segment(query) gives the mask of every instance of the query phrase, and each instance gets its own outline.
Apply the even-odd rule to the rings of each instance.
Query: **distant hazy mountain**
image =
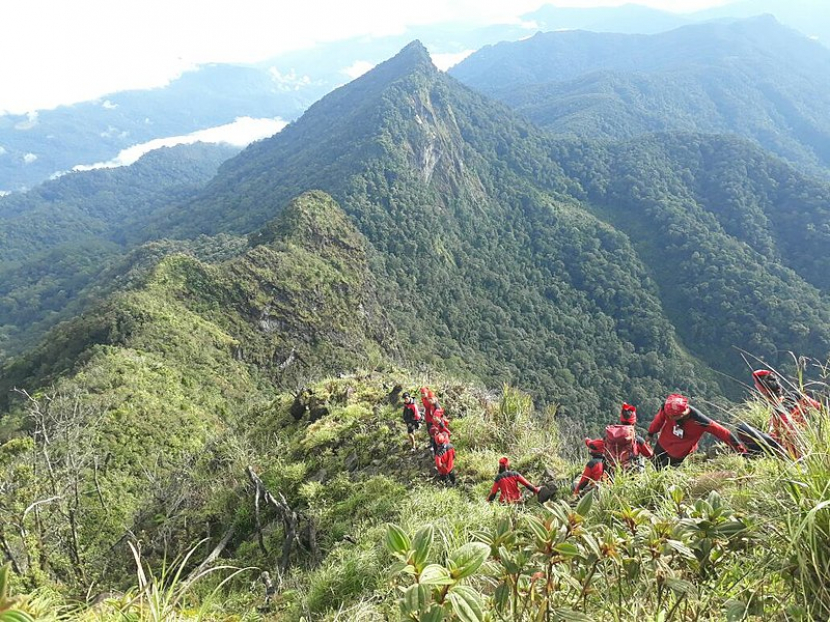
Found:
[[[99,100],[40,112],[36,115],[0,115],[0,193],[23,190],[77,165],[109,161],[123,149],[158,138],[183,135],[232,122],[238,117],[294,119],[320,97],[394,54],[417,35],[427,42],[436,53],[456,53],[477,48],[487,43],[524,36],[529,31],[521,26],[509,25],[475,28],[462,24],[442,24],[415,28],[404,34],[374,38],[356,38],[319,45],[314,48],[285,54],[251,66],[216,64],[202,66],[161,88],[114,93]]]
[[[209,65],[188,73],[164,88],[115,93],[96,101],[41,112],[35,117],[24,115],[0,115],[0,193],[29,188],[57,173],[81,165],[111,160],[124,148],[158,138],[181,135],[231,122],[240,116],[294,119],[314,101],[399,50],[407,41],[417,38],[423,41],[433,54],[460,54],[493,43],[518,40],[537,30],[544,31],[571,29],[624,33],[657,33],[696,21],[748,16],[768,12],[808,35],[818,35],[826,44],[830,21],[828,10],[820,0],[753,1],[689,15],[680,15],[635,5],[582,9],[545,6],[523,17],[523,24],[495,24],[484,28],[458,22],[414,27],[401,34],[382,37],[362,37],[320,45],[270,59],[255,66]]]
[[[545,5],[533,12],[526,14],[522,18],[535,24],[539,31],[576,30],[638,34],[650,34],[670,30],[692,23],[693,20],[686,16],[635,4],[627,4],[615,7],[602,7],[580,8]]]
[[[650,132],[676,130],[739,134],[755,141],[807,171],[824,175],[830,166],[830,82],[819,76],[830,76],[830,50],[766,16],[730,23],[713,23],[689,26],[652,36],[592,33],[576,31],[538,34],[531,39],[484,48],[451,70],[452,74],[473,87],[499,99],[555,133],[589,137],[628,138]]]
[[[692,19],[697,20],[725,19],[757,16],[763,14],[772,14],[782,23],[797,30],[810,37],[816,37],[824,46],[830,46],[830,4],[824,0],[741,0],[724,5],[704,10],[687,16]]]

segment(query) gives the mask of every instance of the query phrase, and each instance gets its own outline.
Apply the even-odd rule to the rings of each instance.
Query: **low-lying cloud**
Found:
[[[236,146],[243,147],[257,140],[271,136],[282,130],[287,124],[284,120],[277,118],[261,118],[239,117],[233,123],[197,131],[187,135],[155,139],[147,142],[132,146],[121,151],[116,158],[109,161],[88,165],[78,165],[73,167],[72,171],[82,171],[131,165],[148,152],[159,148],[199,142],[212,143],[224,143]]]

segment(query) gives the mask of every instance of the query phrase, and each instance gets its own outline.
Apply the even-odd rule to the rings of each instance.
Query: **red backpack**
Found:
[[[614,468],[619,465],[624,469],[628,468],[634,461],[638,454],[636,440],[636,431],[633,425],[608,425],[605,430],[605,437],[604,441],[605,447],[605,456],[610,467]]]

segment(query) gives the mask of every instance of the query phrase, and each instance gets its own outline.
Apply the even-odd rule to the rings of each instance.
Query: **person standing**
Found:
[[[434,458],[436,469],[438,472],[440,480],[454,485],[456,481],[454,470],[455,449],[449,442],[448,434],[442,433],[436,437],[436,446]]]
[[[427,427],[431,426],[433,418],[433,406],[430,398],[434,396],[433,392],[427,387],[421,387],[420,391],[422,406],[423,404],[424,419],[426,423]]]
[[[403,419],[407,429],[407,433],[411,444],[411,451],[416,452],[416,445],[415,432],[419,429],[421,420],[421,414],[410,393],[406,392],[402,396],[404,400]]]
[[[810,397],[799,392],[785,390],[775,372],[768,370],[754,370],[752,374],[754,385],[759,392],[772,407],[772,411],[768,428],[768,433],[788,455],[797,459],[802,453],[799,440],[801,432],[808,426],[807,414],[811,411],[819,411],[822,405]]]
[[[637,421],[637,414],[636,407],[630,404],[623,402],[620,414],[620,424],[636,427]],[[650,445],[643,437],[638,434],[635,441],[636,445],[636,454],[638,458],[641,457],[649,459],[653,457],[654,453]],[[638,460],[638,466],[642,466],[642,461]]]

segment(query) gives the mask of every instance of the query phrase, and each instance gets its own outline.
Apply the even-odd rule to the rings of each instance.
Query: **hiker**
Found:
[[[427,427],[431,426],[433,421],[433,412],[434,408],[430,398],[434,396],[433,392],[427,387],[421,387],[420,391],[421,399],[424,410],[424,417]]]
[[[759,392],[772,407],[772,411],[768,429],[768,433],[780,448],[794,458],[800,457],[801,453],[798,440],[800,432],[807,427],[807,413],[811,410],[818,410],[822,407],[819,402],[797,391],[785,391],[776,373],[768,370],[754,370],[752,374],[755,386]]]
[[[419,429],[421,420],[421,415],[417,406],[414,401],[414,399],[410,393],[406,392],[402,396],[404,400],[403,417],[404,423],[406,424],[408,437],[411,443],[411,452],[415,452],[416,448],[415,431]]]
[[[432,424],[429,430],[431,436],[434,437],[441,433],[445,433],[450,437],[450,432],[449,423],[442,409],[435,412]]]
[[[430,391],[428,397],[428,401],[431,407],[431,416],[427,418],[427,423],[431,441],[431,448],[434,454],[437,444],[436,437],[441,433],[446,433],[449,438],[449,428],[444,409],[440,405],[434,394]]]
[[[442,433],[436,437],[436,447],[434,459],[436,468],[439,474],[440,480],[454,485],[456,480],[454,470],[455,449],[449,442],[449,435]]]
[[[644,466],[642,458],[651,459],[654,453],[651,447],[641,435],[635,435],[635,455],[638,457],[634,464],[640,469]],[[637,419],[637,414],[636,407],[630,404],[624,402],[621,407],[620,418],[620,425],[636,427]]]
[[[587,463],[584,469],[581,477],[574,489],[574,497],[579,497],[583,494],[596,488],[600,482],[608,477],[606,469],[606,448],[603,439],[592,439],[586,438],[585,443],[590,453],[591,458]]]
[[[499,501],[502,503],[517,503],[521,501],[521,494],[518,484],[521,484],[534,493],[538,495],[540,488],[533,485],[517,472],[509,469],[509,460],[506,456],[499,459],[498,468],[498,473],[495,478],[494,482],[487,500],[491,502],[495,499],[496,495],[500,493]]]
[[[649,426],[647,437],[649,443],[657,436],[653,460],[656,467],[661,468],[680,465],[688,455],[695,451],[701,436],[705,433],[711,434],[734,449],[737,453],[746,454],[747,449],[733,433],[719,423],[705,416],[696,408],[689,405],[687,397],[679,394],[671,394],[667,398]]]

